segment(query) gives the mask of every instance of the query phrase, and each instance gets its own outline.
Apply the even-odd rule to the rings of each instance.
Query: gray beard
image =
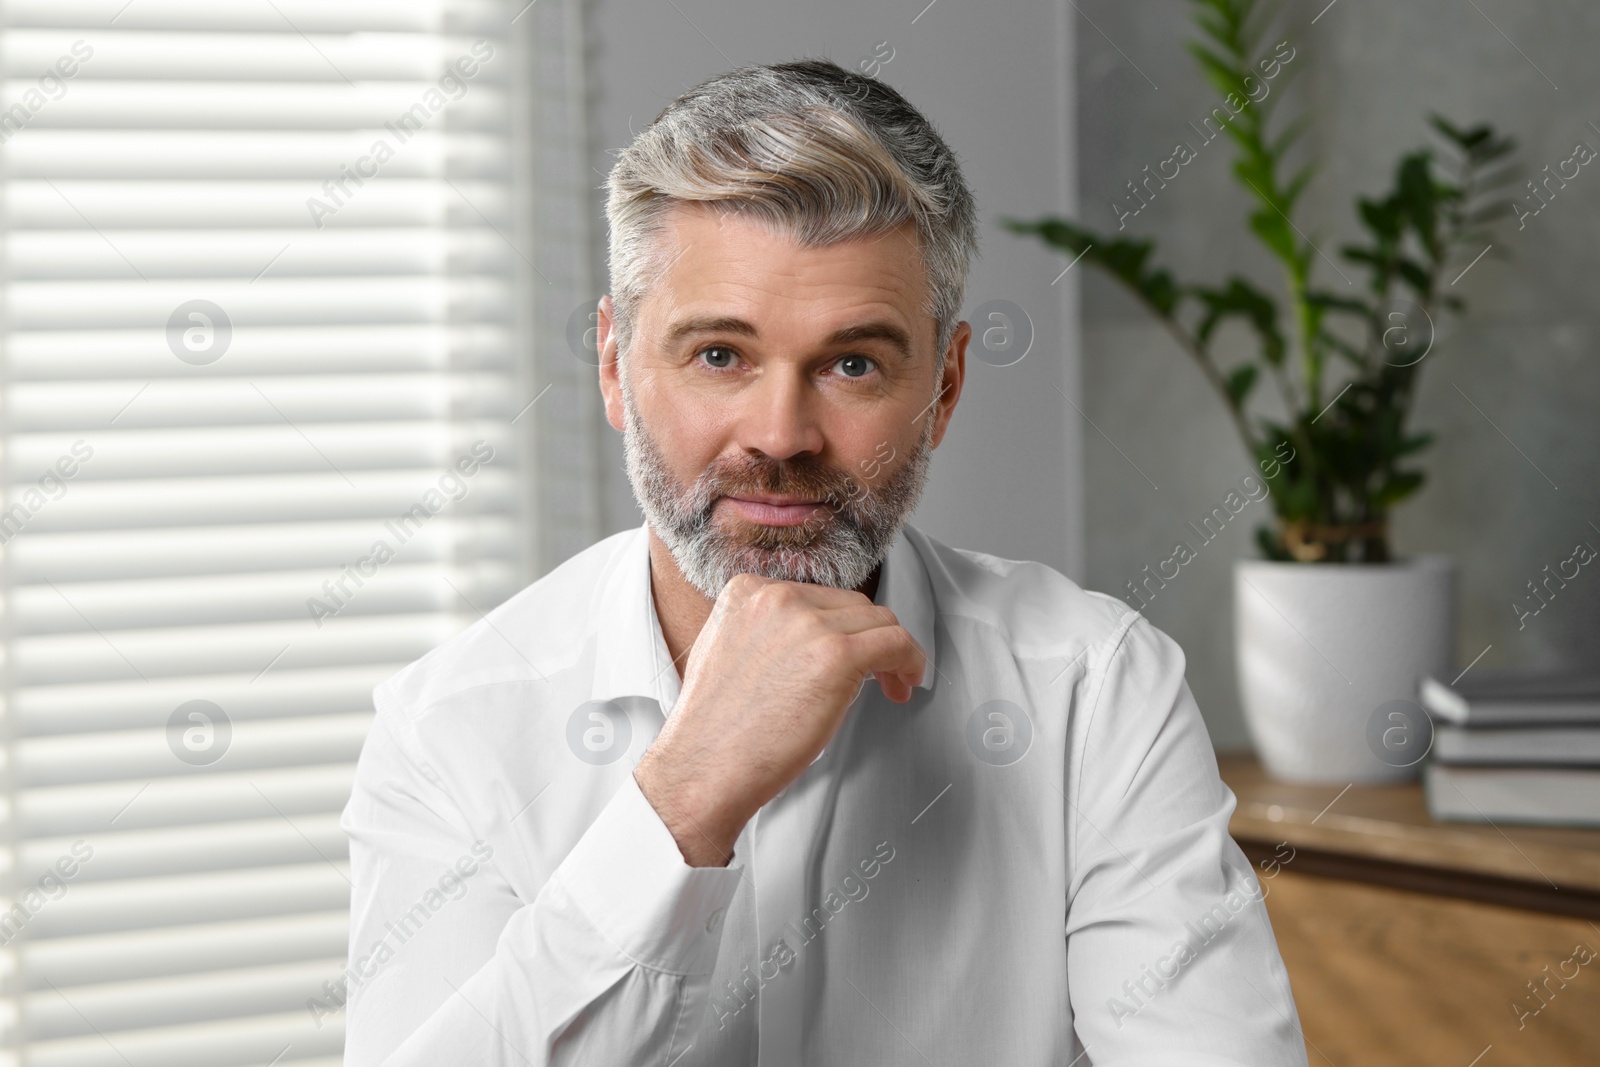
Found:
[[[659,446],[637,415],[625,366],[620,369],[625,410],[624,446],[626,471],[648,523],[669,550],[684,577],[707,598],[715,600],[734,573],[750,572],[772,579],[804,582],[852,590],[864,584],[883,558],[918,503],[927,479],[935,420],[931,410],[915,452],[877,485],[870,485],[864,470],[859,477],[821,465],[812,456],[784,462],[757,457],[717,460],[686,489],[676,481]],[[749,492],[800,496],[833,504],[803,524],[784,527],[740,523],[749,533],[733,533],[713,521],[717,498]]]

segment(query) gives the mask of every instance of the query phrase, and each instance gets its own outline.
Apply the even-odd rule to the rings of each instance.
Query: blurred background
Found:
[[[577,551],[640,520],[595,383],[591,312],[606,283],[601,183],[616,151],[681,91],[735,65],[821,55],[891,83],[930,117],[961,158],[980,206],[982,257],[968,281],[968,313],[1005,302],[1005,351],[969,356],[967,388],[914,522],[948,544],[1042,563],[1115,596],[1254,466],[1200,376],[1124,289],[998,220],[1060,216],[1114,230],[1113,202],[1212,102],[1191,55],[1193,0],[766,4],[713,0],[8,0],[0,5],[0,242],[5,270],[0,335],[4,512],[0,519],[5,916],[0,916],[0,1063],[78,1067],[339,1063],[349,874],[339,819],[378,683]],[[1396,552],[1451,555],[1459,567],[1454,664],[1594,667],[1600,642],[1600,579],[1586,574],[1526,628],[1511,604],[1600,519],[1600,376],[1590,270],[1600,227],[1600,178],[1583,170],[1526,228],[1500,227],[1493,252],[1458,280],[1472,313],[1442,328],[1415,420],[1438,433],[1424,490],[1395,515]],[[1512,135],[1529,177],[1600,138],[1600,9],[1572,0],[1534,6],[1502,0],[1322,1],[1284,6],[1300,77],[1283,90],[1312,116],[1307,146],[1324,165],[1300,212],[1319,244],[1353,239],[1352,197],[1384,188],[1397,154],[1427,140],[1429,112]],[[1145,609],[1188,655],[1189,680],[1219,751],[1250,749],[1233,663],[1232,564],[1256,553],[1248,515]],[[1276,277],[1242,220],[1249,207],[1221,149],[1210,149],[1121,231],[1154,240],[1177,272]],[[1544,935],[1524,934],[1512,965],[1538,975]],[[1522,994],[1520,978],[1486,994],[1496,1005]]]

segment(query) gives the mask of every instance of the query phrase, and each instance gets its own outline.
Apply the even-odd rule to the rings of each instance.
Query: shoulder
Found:
[[[494,685],[543,682],[576,664],[590,640],[597,597],[642,529],[632,528],[609,536],[574,555],[436,647],[387,678],[374,689],[373,699],[380,713],[387,709],[411,716],[466,691]]]
[[[918,550],[927,571],[939,613],[948,623],[951,618],[966,619],[993,630],[1019,657],[1076,657],[1089,650],[1091,662],[1109,657],[1128,631],[1144,617],[1120,599],[1084,588],[1054,568],[1040,562],[1011,559],[946,544],[920,530],[906,526],[907,537]]]

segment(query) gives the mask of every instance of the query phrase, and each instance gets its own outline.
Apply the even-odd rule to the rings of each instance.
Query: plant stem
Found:
[[[1198,365],[1202,373],[1221,398],[1250,455],[1255,458],[1260,448],[1257,439],[1250,429],[1242,409],[1229,392],[1225,381],[1219,370],[1206,352],[1169,316],[1155,312],[1155,316],[1184,350]]]

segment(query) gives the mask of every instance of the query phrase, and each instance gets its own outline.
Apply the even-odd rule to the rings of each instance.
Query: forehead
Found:
[[[658,324],[685,315],[716,313],[791,320],[789,326],[804,324],[832,330],[854,315],[869,313],[898,317],[909,333],[932,332],[932,317],[926,313],[927,279],[915,226],[911,221],[883,234],[810,247],[765,222],[727,205],[677,204],[667,211],[657,247],[665,267],[649,280],[644,312],[649,317],[652,304]]]

